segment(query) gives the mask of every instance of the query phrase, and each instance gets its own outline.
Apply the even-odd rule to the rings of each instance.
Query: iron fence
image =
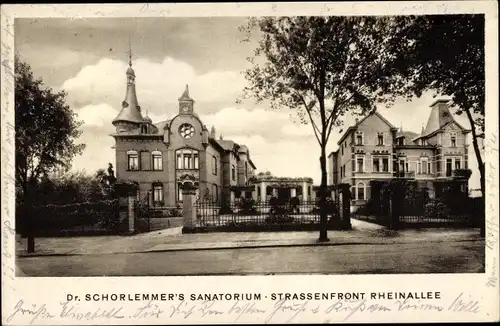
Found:
[[[233,203],[220,206],[215,203],[201,201],[196,203],[197,219],[195,223],[195,227],[238,227],[267,226],[272,227],[306,225],[315,226],[320,224],[320,207],[318,201],[296,201],[282,202],[272,200],[268,201],[241,200]],[[334,201],[326,204],[327,217],[330,224],[338,220],[338,205]]]
[[[94,202],[87,202],[63,204],[32,205],[21,203],[16,206],[16,226],[22,235],[32,234],[36,236],[94,235],[97,234],[116,234],[125,230],[124,221],[120,215],[120,211],[126,210],[117,198],[109,200],[102,200]]]

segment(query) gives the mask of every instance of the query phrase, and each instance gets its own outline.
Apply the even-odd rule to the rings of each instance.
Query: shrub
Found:
[[[428,202],[425,206],[425,216],[428,217],[433,218],[431,217],[440,218],[444,218],[448,217],[450,213],[450,209],[449,208],[446,204],[441,201],[437,199],[433,199]]]
[[[255,208],[255,202],[253,199],[249,198],[240,198],[237,203],[236,205],[239,209],[239,214],[242,215],[250,215],[255,214],[258,212]]]

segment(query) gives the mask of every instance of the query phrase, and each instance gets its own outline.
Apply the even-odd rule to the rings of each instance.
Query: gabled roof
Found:
[[[348,128],[346,131],[339,140],[337,144],[340,144],[345,138],[349,133],[352,130],[357,127],[362,123],[369,117],[373,115],[375,115],[380,118],[383,122],[389,126],[389,128],[394,129],[396,128],[385,118],[379,113],[378,113],[376,109],[373,109],[364,117],[360,120],[354,125]]]
[[[235,148],[236,143],[234,141],[228,140],[219,139],[215,141],[225,150],[228,151],[233,151]]]

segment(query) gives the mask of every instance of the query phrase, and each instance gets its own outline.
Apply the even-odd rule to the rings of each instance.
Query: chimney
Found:
[[[220,140],[224,140],[223,139],[222,133],[219,137]]]
[[[216,137],[216,131],[214,126],[211,127],[210,137],[213,139],[217,138]]]

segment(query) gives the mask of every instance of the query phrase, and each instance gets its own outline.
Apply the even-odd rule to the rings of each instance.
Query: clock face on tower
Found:
[[[189,104],[187,103],[182,103],[181,106],[181,112],[184,113],[188,113],[189,111]]]
[[[179,132],[182,137],[186,139],[189,139],[193,137],[195,130],[193,126],[189,124],[185,123],[186,124],[182,124],[179,128]]]

